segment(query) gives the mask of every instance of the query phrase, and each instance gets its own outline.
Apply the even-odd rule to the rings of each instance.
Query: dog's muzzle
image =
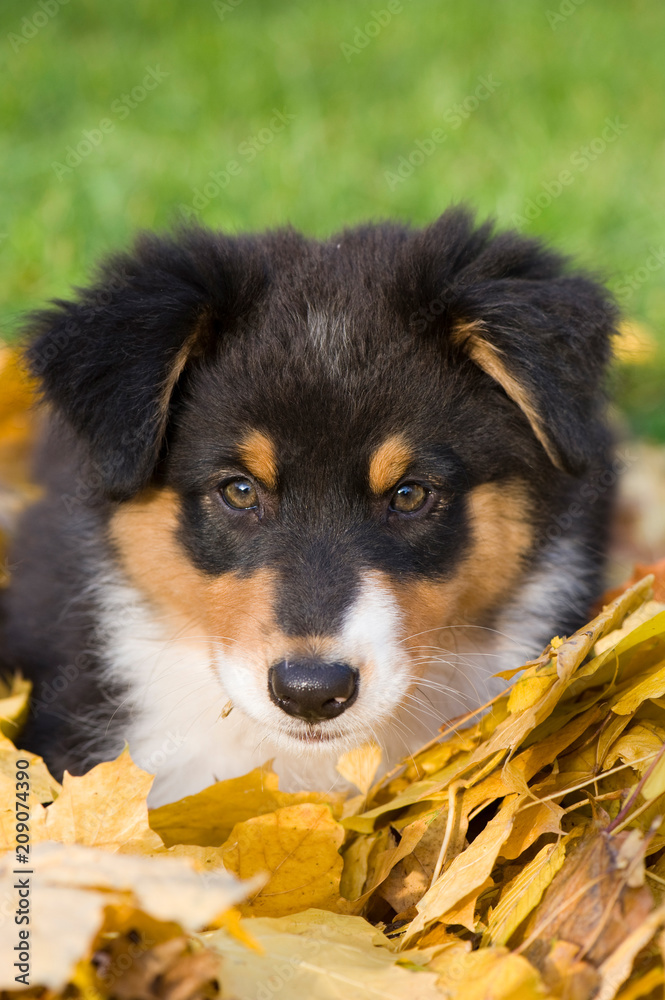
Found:
[[[358,670],[341,661],[331,663],[315,659],[304,659],[295,661],[284,660],[270,668],[268,676],[268,689],[271,700],[287,714],[311,723],[334,718],[343,713],[357,698],[359,683]]]

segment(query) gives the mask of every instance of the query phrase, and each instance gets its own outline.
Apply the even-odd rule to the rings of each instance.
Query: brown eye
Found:
[[[228,506],[237,510],[248,510],[255,509],[258,505],[258,495],[255,487],[249,479],[239,477],[234,479],[228,480],[221,485],[220,490],[222,497]]]
[[[414,513],[422,509],[426,503],[431,492],[419,483],[403,483],[393,494],[390,505],[391,510],[401,513]]]

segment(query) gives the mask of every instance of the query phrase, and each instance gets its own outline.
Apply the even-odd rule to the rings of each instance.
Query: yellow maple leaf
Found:
[[[55,799],[61,790],[61,786],[50,774],[42,758],[28,751],[17,749],[8,737],[0,734],[0,852],[14,849],[18,818],[17,805],[24,806],[28,811],[45,802],[50,802]],[[17,771],[25,772],[28,776],[27,781],[18,784]]]
[[[222,850],[223,863],[228,870],[243,880],[265,872],[269,879],[259,892],[240,907],[241,913],[265,916],[279,916],[314,907],[335,909],[339,897],[343,860],[339,852],[344,836],[344,829],[334,818],[329,806],[315,803],[303,803],[253,818],[236,825]]]
[[[26,750],[16,748],[10,739],[0,734],[0,801],[4,802],[9,797],[14,798],[17,790],[16,775],[19,761],[27,761],[28,765],[26,769],[29,775],[28,786],[28,806],[53,801],[61,791],[61,786],[50,774],[42,758]],[[0,843],[0,850],[4,849]]]
[[[36,807],[31,816],[31,835],[33,842],[49,840],[65,843],[102,847],[110,851],[117,851],[122,848],[140,852],[156,851],[163,846],[160,838],[149,826],[146,798],[154,778],[140,769],[132,760],[126,748],[116,760],[98,765],[79,778],[65,772],[61,793],[48,808]]]
[[[150,824],[168,847],[176,844],[215,847],[225,842],[236,824],[257,816],[288,806],[307,802],[328,803],[335,809],[340,808],[343,796],[327,795],[317,792],[286,793],[279,790],[278,777],[269,765],[264,765],[241,777],[220,781],[196,794],[151,810],[149,816]]]

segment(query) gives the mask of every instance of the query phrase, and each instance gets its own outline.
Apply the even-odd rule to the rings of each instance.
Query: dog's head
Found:
[[[79,300],[40,315],[28,355],[49,403],[64,416],[85,446],[88,462],[108,502],[110,538],[128,576],[176,630],[207,643],[222,702],[229,698],[285,747],[339,745],[365,740],[393,715],[450,627],[486,625],[514,591],[534,558],[542,525],[561,497],[605,452],[601,385],[615,313],[606,293],[584,277],[567,276],[562,258],[515,234],[494,236],[488,226],[474,230],[466,213],[453,210],[423,232],[388,226],[359,228],[320,244],[289,231],[238,239],[190,229],[174,239],[142,237],[131,254],[114,256]]]

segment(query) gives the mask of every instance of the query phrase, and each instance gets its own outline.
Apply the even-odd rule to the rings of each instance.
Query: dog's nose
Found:
[[[289,715],[311,722],[334,718],[342,713],[354,702],[358,692],[358,671],[344,662],[328,662],[311,659],[294,661],[284,660],[270,668],[268,678],[269,695],[274,702]]]

